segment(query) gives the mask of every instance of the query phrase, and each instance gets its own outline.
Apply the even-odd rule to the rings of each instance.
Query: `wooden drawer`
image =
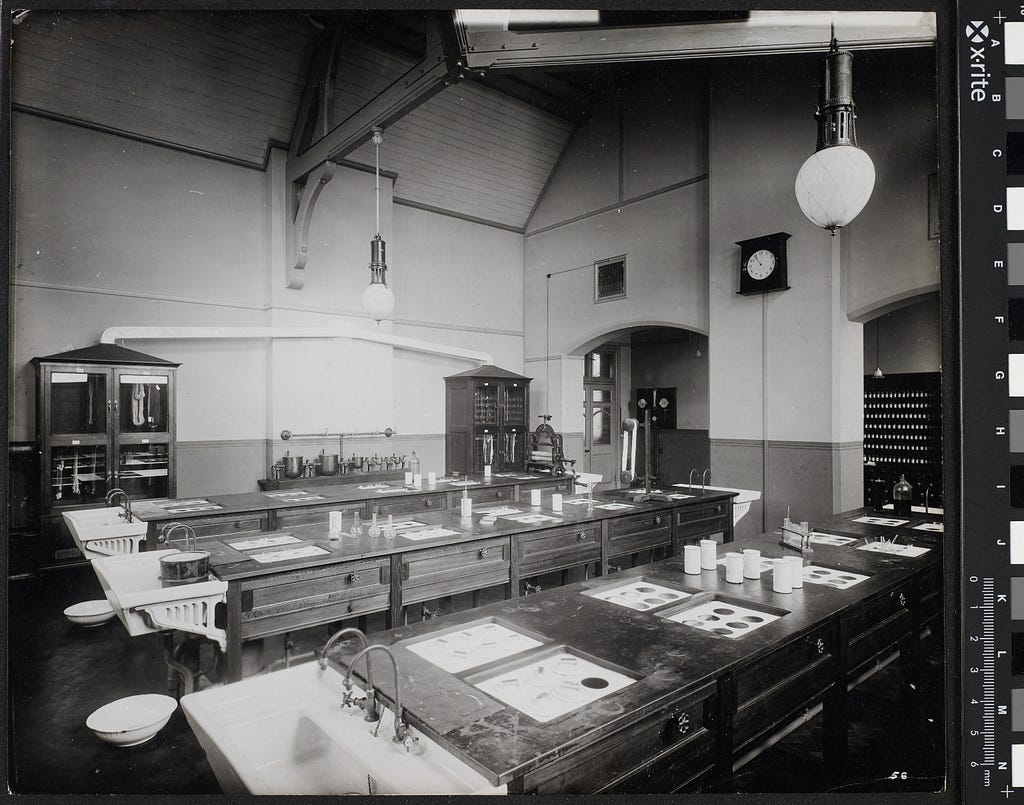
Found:
[[[731,526],[730,518],[722,516],[675,525],[674,535],[677,542],[696,540],[715,534],[727,534]]]
[[[608,521],[609,539],[609,556],[613,556],[636,552],[672,543],[671,512],[664,512],[654,512],[620,518]]]
[[[427,549],[403,554],[401,559],[402,587],[402,601],[403,605],[497,585],[508,583],[510,578],[510,541],[508,537],[500,537],[491,539]]]
[[[742,753],[759,739],[767,737],[775,729],[787,723],[801,711],[817,702],[835,682],[835,665],[832,655],[824,654],[807,666],[783,678],[769,687],[771,679],[766,675],[761,678],[760,692],[748,698],[737,710],[733,718],[733,740],[736,754]]]
[[[505,486],[496,488],[472,488],[468,489],[468,495],[476,505],[499,504],[514,501],[515,497],[515,486]],[[452,488],[453,507],[459,507],[458,501],[462,496],[462,491],[456,487]]]
[[[244,639],[327,623],[358,615],[388,609],[390,596],[390,563],[388,559],[374,559],[291,571],[264,577],[243,580],[240,585],[241,632]]]
[[[364,503],[358,501],[349,503],[307,507],[301,509],[279,510],[275,512],[275,531],[303,525],[327,525],[329,521],[329,513],[335,511],[349,512],[358,511],[362,516],[364,508]],[[347,519],[351,523],[351,515]]]
[[[448,509],[448,495],[444,492],[420,495],[370,502],[371,510],[385,515],[389,514],[412,513],[427,511],[439,511]]]
[[[853,642],[856,637],[863,632],[874,629],[880,624],[894,614],[901,611],[909,612],[916,599],[919,590],[911,580],[888,593],[879,596],[859,607],[847,616],[846,622],[848,641]]]
[[[870,664],[892,652],[901,641],[911,636],[913,629],[913,618],[908,610],[900,609],[867,630],[861,632],[850,640],[847,652],[847,675],[849,679],[855,678]]]
[[[656,792],[648,786],[646,770],[661,765],[669,757],[678,754],[696,769],[709,767],[713,761],[714,735],[710,727],[717,698],[713,683],[679,701],[663,706],[595,744],[564,756],[526,773],[523,782],[525,793],[592,793],[614,789],[629,790],[631,780],[638,791]]]
[[[206,537],[229,536],[250,533],[256,533],[267,530],[269,519],[266,512],[255,514],[249,514],[238,516],[207,517],[185,521],[195,532],[197,537]],[[178,533],[173,537],[177,540],[182,539],[182,534]]]
[[[600,561],[601,551],[601,531],[599,523],[590,523],[572,527],[566,527],[513,536],[518,561],[520,577],[527,576],[587,563]]]
[[[793,641],[756,662],[752,666],[738,672],[735,677],[736,696],[735,701],[739,707],[761,695],[779,680],[789,677],[824,659],[833,657],[835,649],[835,636],[829,628],[823,627],[798,640]]]
[[[695,505],[681,507],[674,510],[676,525],[698,522],[731,514],[731,504],[725,500],[713,504]]]
[[[516,487],[518,492],[517,501],[528,503],[531,497],[530,493],[535,490],[541,491],[542,496],[549,495],[552,493],[561,493],[565,494],[568,487],[566,480],[545,480],[541,481],[521,483]]]

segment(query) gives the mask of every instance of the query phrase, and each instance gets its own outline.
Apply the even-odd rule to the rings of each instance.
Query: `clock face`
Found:
[[[766,249],[759,249],[749,256],[744,267],[747,273],[752,279],[760,281],[769,277],[776,268],[776,257],[774,253]]]

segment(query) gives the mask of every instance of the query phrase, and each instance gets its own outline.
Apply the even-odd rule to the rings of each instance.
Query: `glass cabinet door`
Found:
[[[127,493],[132,499],[141,498],[169,497],[169,442],[150,442],[147,438],[136,443],[120,443],[118,449],[118,463],[115,477],[116,485]]]
[[[503,412],[504,424],[514,426],[525,426],[526,399],[524,386],[517,383],[509,383],[504,388],[504,408]]]
[[[69,506],[102,503],[108,490],[108,472],[107,449],[105,445],[52,446],[49,456],[50,497],[55,505]]]
[[[90,371],[51,371],[48,376],[50,435],[101,434],[107,432],[108,388],[109,372],[105,370]]]
[[[498,422],[499,394],[499,387],[493,384],[485,383],[474,389],[474,424],[479,425],[489,425],[496,426]]]
[[[165,374],[143,374],[117,373],[117,401],[115,408],[117,413],[120,433],[140,433],[153,432],[166,433],[168,429],[169,376]]]

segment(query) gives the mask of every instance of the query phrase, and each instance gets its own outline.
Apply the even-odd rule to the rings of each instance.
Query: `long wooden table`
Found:
[[[452,509],[394,514],[396,523],[413,520],[421,526],[399,532],[397,537],[344,534],[340,539],[332,539],[326,523],[328,510],[297,510],[286,514],[299,522],[278,518],[278,531],[244,532],[200,539],[199,545],[210,552],[212,573],[228,583],[225,628],[227,637],[226,678],[232,682],[242,676],[242,645],[249,641],[383,612],[388,628],[398,625],[407,606],[463,593],[475,593],[488,587],[503,586],[506,599],[520,597],[526,579],[579,566],[598,576],[629,566],[652,551],[664,556],[680,554],[682,546],[710,536],[724,543],[732,540],[732,492],[697,493],[685,499],[633,503],[611,495],[594,496],[594,509],[588,509],[586,496],[567,496],[561,512],[552,511],[550,495],[543,495],[540,508],[519,501],[474,507],[473,517],[464,520]],[[521,522],[499,516],[492,525],[481,522],[486,510],[496,505],[518,509],[518,516],[543,517],[540,522]],[[285,552],[298,548],[315,554],[263,563],[252,558],[255,553]],[[254,550],[252,540],[288,536],[290,543]],[[441,527],[449,533],[420,540],[409,532]],[[493,490],[477,487],[481,498]]]
[[[909,706],[917,678],[918,641],[923,627],[941,614],[941,535],[915,529],[926,519],[920,516],[897,528],[855,522],[868,511],[858,509],[815,524],[829,534],[849,533],[856,541],[840,548],[816,544],[807,562],[869,577],[845,589],[809,583],[789,594],[773,593],[770,572],[741,584],[726,583],[723,568],[688,576],[678,557],[538,593],[378,633],[370,641],[392,646],[401,669],[402,698],[408,721],[499,785],[507,782],[512,793],[670,792],[698,787],[702,781],[730,774],[736,761],[814,706],[823,707],[825,759],[832,768],[841,768],[846,748],[849,690],[887,658],[898,652]],[[450,674],[409,649],[430,636],[490,621],[540,637],[539,653],[563,646],[636,679],[632,685],[543,724],[473,686],[490,672],[497,675],[508,659]],[[737,640],[658,617],[659,610],[635,611],[586,594],[634,578],[721,600],[758,607],[783,616]],[[930,550],[916,558],[859,550],[868,540],[895,535]],[[766,557],[790,554],[773,534],[731,545],[729,549],[758,548]],[[331,662],[342,671],[356,647],[343,643],[331,654]],[[395,701],[389,674],[374,678],[385,698]]]

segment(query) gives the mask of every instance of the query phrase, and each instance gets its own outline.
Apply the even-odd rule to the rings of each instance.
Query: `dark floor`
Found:
[[[168,693],[161,638],[155,634],[130,638],[117,619],[91,630],[69,624],[62,613],[65,606],[103,596],[91,568],[67,569],[9,583],[10,790],[16,793],[65,794],[102,793],[141,794],[180,794],[219,793],[217,782],[180,708],[154,740],[134,748],[117,748],[99,741],[84,724],[90,712],[107,702],[136,693]],[[901,679],[896,662],[861,684],[852,695],[849,760],[834,787],[843,791],[932,791],[942,788],[942,672],[940,642],[933,635],[925,640],[919,719],[907,724],[898,694]],[[829,790],[820,753],[821,719],[819,715],[749,763],[714,791],[788,792]],[[326,629],[292,636],[297,652],[308,652],[328,636]],[[263,662],[274,662],[277,643],[264,653]]]

